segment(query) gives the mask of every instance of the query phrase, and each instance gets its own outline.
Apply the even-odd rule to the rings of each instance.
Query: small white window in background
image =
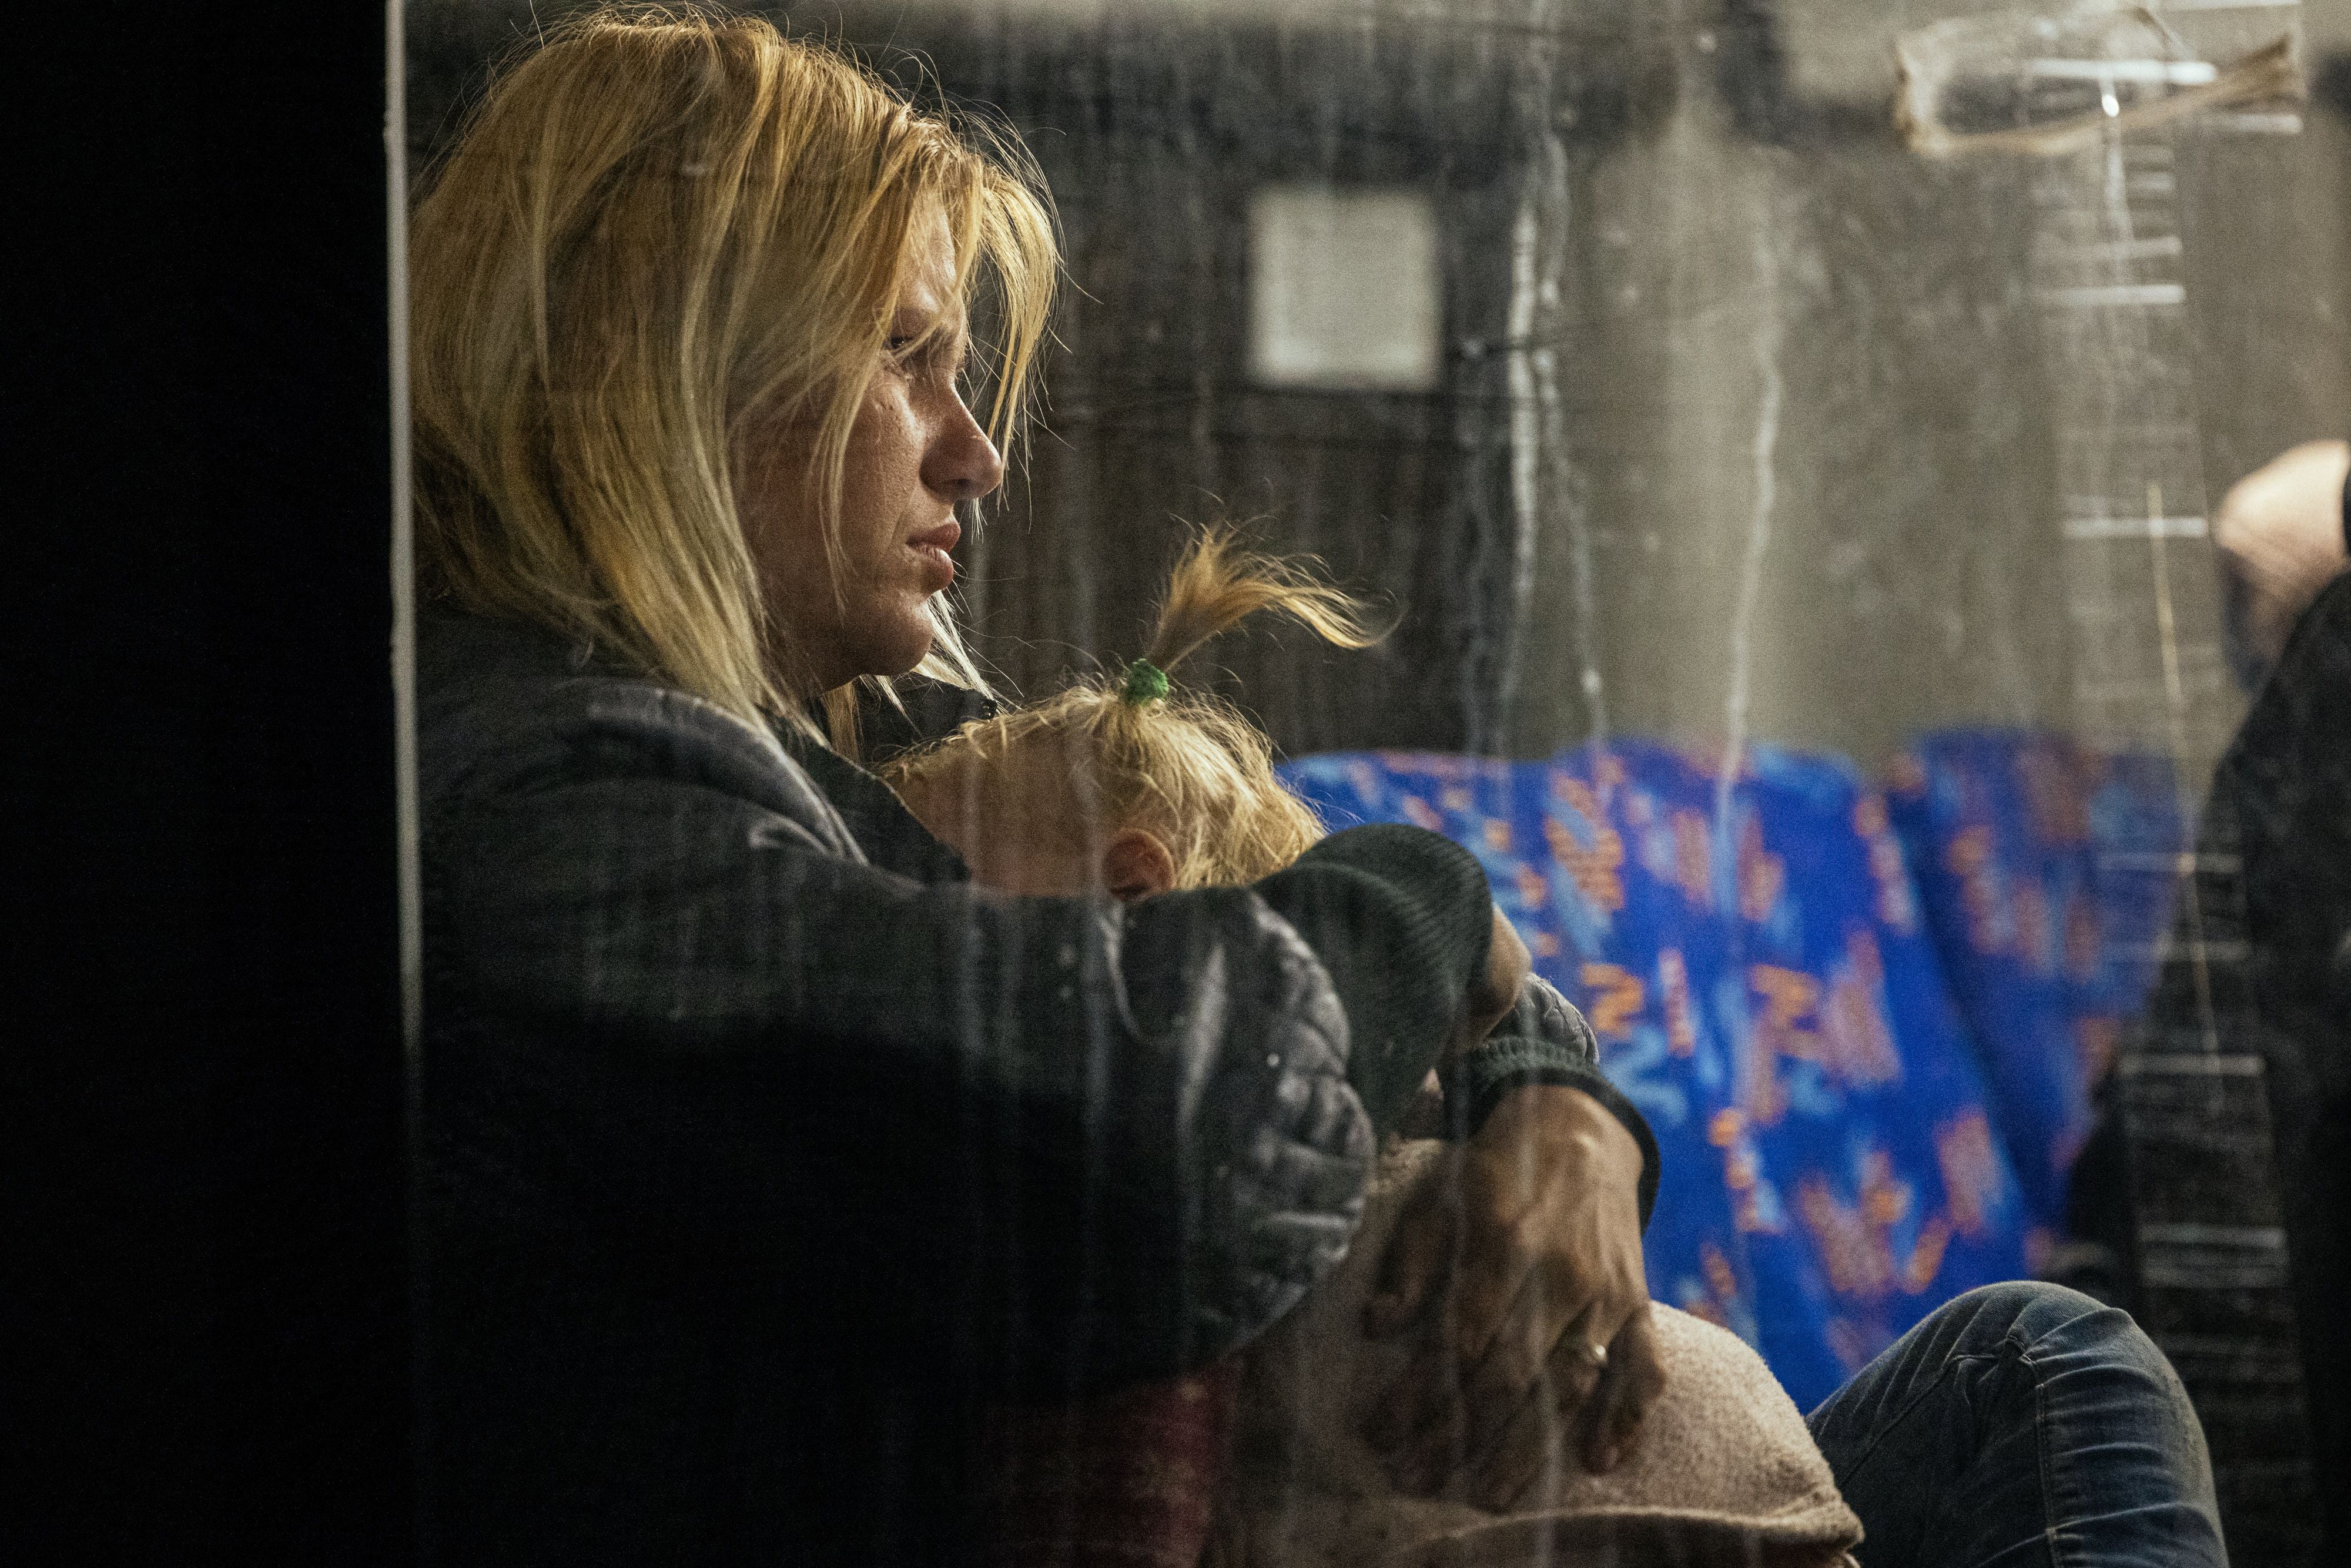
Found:
[[[1435,217],[1427,197],[1416,190],[1335,190],[1326,186],[1286,185],[1259,188],[1252,197],[1250,214],[1250,372],[1255,381],[1267,385],[1426,392],[1438,385],[1440,323]]]

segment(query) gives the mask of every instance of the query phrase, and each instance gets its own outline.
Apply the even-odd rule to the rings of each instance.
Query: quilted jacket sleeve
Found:
[[[435,1201],[471,1231],[739,1261],[749,1271],[820,1270],[885,1333],[954,1321],[1006,1343],[1023,1383],[1068,1388],[1187,1367],[1248,1339],[1280,1314],[1343,1252],[1359,1211],[1374,1134],[1349,1071],[1351,1015],[1416,1080],[1481,952],[1428,934],[1484,929],[1487,891],[1473,861],[1434,835],[1379,841],[1381,874],[1364,875],[1343,835],[1263,890],[1203,890],[1133,904],[1003,897],[962,882],[924,882],[866,863],[804,773],[768,737],[701,704],[643,683],[583,678],[534,688],[529,700],[427,703],[424,749],[429,1040],[426,1079]],[[1333,969],[1360,978],[1352,1009]],[[1398,850],[1422,868],[1395,880]]]

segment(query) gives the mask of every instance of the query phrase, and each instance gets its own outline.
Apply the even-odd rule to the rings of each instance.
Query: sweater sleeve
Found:
[[[1592,1096],[1611,1112],[1634,1137],[1644,1156],[1637,1197],[1641,1224],[1646,1230],[1655,1205],[1660,1173],[1660,1155],[1653,1133],[1640,1113],[1598,1068],[1596,1039],[1578,1010],[1544,979],[1531,975],[1510,1016],[1479,1047],[1463,1054],[1454,1064],[1444,1085],[1447,1114],[1457,1137],[1475,1132],[1506,1092],[1529,1083],[1549,1083],[1575,1088]]]
[[[1007,897],[965,883],[924,883],[842,855],[790,799],[790,772],[762,736],[671,693],[586,682],[521,739],[440,734],[424,821],[428,983],[427,1134],[432,1201],[470,1235],[733,1261],[746,1279],[804,1276],[878,1342],[937,1332],[942,1312],[1002,1353],[1011,1383],[1057,1393],[1186,1369],[1243,1343],[1286,1311],[1346,1249],[1374,1146],[1364,1103],[1407,1093],[1451,1025],[1488,923],[1482,874],[1464,851],[1412,829],[1341,835],[1260,889],[1194,890],[1134,904]]]
[[[1257,890],[1318,955],[1347,1013],[1350,1041],[1348,1075],[1379,1137],[1394,1130],[1460,1016],[1472,977],[1487,964],[1492,934],[1491,893],[1483,870],[1466,850],[1437,834],[1404,824],[1374,824],[1346,830],[1321,841],[1290,869],[1259,883]]]

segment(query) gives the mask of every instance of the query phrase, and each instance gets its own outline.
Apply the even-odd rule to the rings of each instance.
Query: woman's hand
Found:
[[[1487,1508],[1505,1508],[1544,1467],[1559,1439],[1573,1434],[1587,1470],[1604,1473],[1616,1465],[1664,1383],[1650,1324],[1636,1196],[1644,1162],[1638,1144],[1607,1109],[1577,1089],[1528,1084],[1504,1095],[1476,1136],[1447,1155],[1445,1166],[1400,1219],[1366,1313],[1366,1333],[1386,1338],[1423,1322],[1426,1334],[1418,1354],[1380,1407],[1366,1437],[1391,1459],[1395,1484],[1409,1492],[1432,1493],[1466,1463],[1474,1464],[1469,1496]]]

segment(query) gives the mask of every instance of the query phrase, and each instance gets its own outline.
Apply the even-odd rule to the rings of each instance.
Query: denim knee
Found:
[[[2168,1361],[2126,1313],[2065,1287],[2021,1281],[1984,1287],[1944,1303],[1812,1416],[1812,1428],[1876,1545],[1876,1562],[1921,1563],[2025,1560],[2074,1563],[2192,1564],[2215,1568],[2225,1563],[2201,1427]]]
[[[1967,1325],[1964,1333],[1975,1354],[1984,1354],[1985,1341],[2002,1342],[2029,1357],[2036,1349],[2060,1344],[2068,1353],[2092,1354],[2100,1362],[2144,1372],[2168,1385],[2177,1381],[2166,1357],[2128,1313],[2067,1287],[2039,1281],[2019,1281],[1977,1287],[1949,1302],[1934,1315],[1950,1314]]]
[[[2016,1337],[2028,1343],[2052,1331],[2112,1311],[2112,1320],[2129,1332],[2137,1332],[2128,1316],[2068,1287],[2033,1281],[2011,1281],[1978,1287],[1955,1298],[1938,1312],[1961,1316],[2002,1338]]]
[[[2016,1360],[2031,1369],[2036,1383],[2058,1374],[2095,1372],[2137,1392],[2128,1396],[2144,1421],[2201,1455],[2201,1427],[2185,1389],[2165,1354],[2127,1312],[2066,1287],[2037,1281],[2010,1281],[1979,1288],[1954,1299],[1935,1315],[1952,1314],[1955,1331],[1950,1344],[1954,1354]]]

